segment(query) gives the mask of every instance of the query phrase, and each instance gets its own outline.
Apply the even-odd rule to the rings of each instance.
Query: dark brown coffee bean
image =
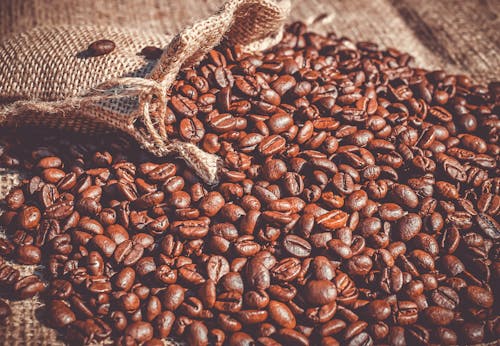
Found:
[[[19,221],[19,225],[25,230],[29,230],[33,229],[37,227],[39,223],[41,218],[41,214],[39,209],[33,206],[24,209],[19,212],[18,217]]]
[[[482,287],[471,285],[473,286],[467,286],[465,292],[467,299],[474,304],[484,308],[489,308],[493,306],[494,301],[492,292]]]
[[[484,329],[484,325],[478,322],[467,322],[462,325],[460,330],[461,334],[464,338],[465,342],[473,344],[481,343],[483,341],[485,332]]]
[[[200,142],[205,133],[204,127],[200,120],[194,117],[192,118],[185,118],[181,120],[179,127],[179,132],[182,138],[187,141],[190,141],[194,143]]]
[[[268,121],[268,125],[271,132],[275,134],[279,134],[286,131],[290,129],[290,128],[293,124],[293,120],[292,116],[286,113],[278,113],[272,116],[271,116],[269,120]],[[276,93],[275,97],[279,97]]]
[[[447,325],[451,323],[454,317],[454,315],[452,311],[442,307],[438,306],[431,306],[424,311],[424,313],[429,322],[436,325],[443,326]]]
[[[72,310],[62,301],[58,300],[53,300],[47,304],[47,315],[50,316],[50,321],[51,325],[56,326],[54,327],[60,328],[64,327],[72,323],[76,320],[76,317]]]
[[[186,331],[186,336],[188,344],[191,345],[203,346],[209,344],[208,329],[206,325],[202,322],[198,321],[193,321],[188,327]]]
[[[380,216],[380,218],[386,221],[394,221],[398,220],[404,216],[404,212],[402,208],[398,205],[393,203],[384,203],[378,208],[378,212]]]
[[[272,135],[267,137],[258,145],[258,149],[261,154],[265,156],[269,156],[282,152],[285,148],[286,140],[282,137],[278,135]]]
[[[476,221],[479,227],[485,235],[492,239],[496,239],[495,240],[500,238],[500,226],[498,222],[494,219],[488,215],[483,213],[479,213],[476,217]]]
[[[298,236],[294,235],[287,235],[283,241],[283,246],[292,256],[301,257],[308,257],[311,252],[311,245],[304,239]]]
[[[383,300],[372,300],[367,306],[367,313],[369,317],[374,318],[381,321],[387,319],[391,314],[391,309],[390,304]]]
[[[308,338],[303,334],[293,329],[287,328],[283,328],[278,331],[277,336],[282,342],[286,344],[303,345],[305,346],[310,344],[309,343]]]
[[[229,273],[230,267],[228,262],[225,257],[220,256],[216,255],[210,257],[206,263],[207,267],[207,273],[208,277],[216,283],[218,283],[220,279],[224,276]]]
[[[24,264],[32,265],[41,263],[42,257],[42,253],[40,248],[36,246],[32,245],[24,245],[19,247],[18,248],[16,254],[16,259],[19,263]]]
[[[402,241],[408,241],[418,234],[422,227],[422,220],[419,215],[413,213],[409,213],[398,220],[397,227],[398,234]]]
[[[22,299],[30,298],[36,295],[41,292],[45,289],[45,284],[41,281],[39,277],[35,275],[31,275],[23,278],[16,282],[13,288],[17,296]]]
[[[141,321],[130,323],[125,330],[125,335],[132,337],[133,340],[140,343],[150,340],[153,336],[153,328],[151,324],[147,322]]]
[[[458,305],[460,301],[458,294],[452,289],[446,286],[442,286],[432,292],[431,298],[434,303],[439,306],[446,308],[450,310],[455,310]]]
[[[396,323],[400,325],[408,325],[412,324],[416,322],[418,318],[418,307],[414,302],[410,301],[398,301],[396,306],[393,311],[393,316]]]
[[[180,286],[176,284],[173,284],[168,286],[166,290],[162,292],[162,294],[160,298],[162,302],[163,307],[168,310],[174,311],[181,305],[184,300],[184,289]]]
[[[457,335],[453,330],[443,327],[438,327],[435,332],[436,338],[439,343],[445,345],[454,345],[458,343],[458,339]]]
[[[347,260],[346,265],[346,269],[349,274],[354,276],[357,275],[366,275],[371,269],[373,264],[371,258],[365,255],[356,255]]]
[[[220,193],[216,191],[212,191],[207,194],[200,202],[199,207],[202,212],[206,215],[210,217],[215,216],[225,204],[225,201],[223,197]]]
[[[339,210],[333,210],[322,215],[316,218],[315,222],[328,230],[338,229],[346,226],[347,221],[348,217],[348,214]]]
[[[22,189],[13,189],[5,198],[6,204],[7,202],[7,207],[12,210],[17,210],[21,208],[25,202],[25,198]]]
[[[114,50],[116,46],[114,42],[110,40],[105,39],[101,39],[92,43],[89,45],[87,50],[90,56],[96,57],[97,56],[105,55],[110,53]]]
[[[314,306],[319,305],[323,305],[328,304],[333,302],[337,296],[337,291],[336,287],[332,282],[325,280],[309,280],[304,289],[305,289],[306,294],[304,298],[311,304]]]
[[[141,55],[144,55],[146,59],[154,60],[159,59],[163,52],[163,51],[161,48],[153,46],[145,46],[141,51]]]

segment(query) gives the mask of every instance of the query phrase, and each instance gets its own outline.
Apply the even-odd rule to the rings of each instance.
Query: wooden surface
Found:
[[[432,69],[443,68],[451,72],[468,74],[478,81],[486,82],[500,79],[500,0],[298,0],[294,0],[291,20],[301,20],[311,23],[319,16],[323,18],[311,25],[312,29],[325,32],[334,31],[355,41],[370,40],[385,46],[391,46],[410,53],[416,58],[416,65]],[[148,26],[171,33],[216,10],[224,0],[123,0],[119,1],[99,0],[83,0],[70,6],[63,0],[1,0],[0,5],[0,38],[12,31],[17,32],[48,23],[72,23],[79,24],[96,22],[100,24],[119,23],[126,26]],[[124,16],[123,8],[134,8],[135,15],[132,19]],[[174,24],[170,18],[175,18]]]

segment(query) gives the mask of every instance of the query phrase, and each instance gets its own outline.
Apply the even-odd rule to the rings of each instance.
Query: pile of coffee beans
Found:
[[[191,345],[446,345],[488,342],[500,339],[499,299],[500,265],[499,239],[500,179],[498,172],[500,122],[499,118],[500,84],[476,85],[469,78],[410,67],[411,57],[394,49],[380,50],[375,44],[364,42],[356,44],[343,37],[310,33],[302,23],[290,25],[281,43],[268,53],[248,54],[235,47],[213,49],[200,65],[183,71],[171,91],[165,124],[169,137],[190,141],[222,158],[224,167],[218,186],[206,186],[180,161],[153,158],[135,148],[127,139],[107,138],[78,139],[73,136],[4,136],[0,143],[0,165],[25,168],[31,176],[7,196],[1,221],[9,236],[0,242],[0,287],[5,297],[22,299],[38,295],[46,303],[47,323],[61,331],[69,343],[80,344],[112,339],[119,345],[160,345],[163,338],[172,337]],[[24,264],[43,264],[46,269],[44,280],[36,276],[22,277],[6,260]],[[9,314],[9,307],[0,300],[0,319]]]

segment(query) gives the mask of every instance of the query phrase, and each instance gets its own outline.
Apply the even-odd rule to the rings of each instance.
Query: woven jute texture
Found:
[[[244,50],[252,51],[269,48],[280,40],[282,27],[290,8],[290,0],[229,0],[216,13],[187,27],[174,36],[149,29],[94,25],[55,25],[41,26],[28,31],[9,35],[0,43],[0,100],[0,125],[30,125],[65,128],[82,132],[95,132],[101,129],[123,131],[137,140],[142,147],[158,156],[174,153],[184,159],[206,183],[216,183],[219,165],[217,156],[203,152],[194,144],[168,140],[164,124],[167,91],[182,67],[194,65],[211,49],[223,40],[229,44],[241,44]],[[104,37],[115,42],[117,48],[109,54],[97,57],[89,57],[85,50],[89,44]],[[151,61],[138,54],[142,48],[151,45],[163,47],[164,52],[158,61]]]

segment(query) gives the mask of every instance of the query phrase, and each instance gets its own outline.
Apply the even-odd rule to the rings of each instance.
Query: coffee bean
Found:
[[[216,283],[218,283],[221,278],[228,274],[230,269],[228,261],[224,257],[215,255],[216,256],[211,256],[207,262],[207,273],[208,277]]]
[[[18,281],[14,284],[13,288],[17,296],[23,299],[30,298],[36,295],[41,292],[45,289],[45,284],[41,281],[39,277],[35,275],[31,275],[23,278]]]
[[[218,213],[225,203],[225,201],[223,197],[219,192],[213,191],[207,194],[200,202],[199,208],[209,217],[214,216]]]
[[[195,321],[190,324],[186,331],[187,335],[187,340],[188,344],[193,345],[201,346],[209,344],[208,333],[208,329],[204,323],[199,321]]]
[[[494,301],[492,292],[482,287],[473,285],[471,286],[467,286],[465,292],[466,296],[472,303],[484,308],[489,308],[493,306]]]
[[[24,209],[20,211],[18,215],[19,221],[20,226],[24,229],[29,230],[33,229],[37,227],[39,223],[41,218],[41,214],[38,208],[32,206]]]
[[[42,258],[42,253],[40,248],[36,246],[32,245],[23,245],[25,246],[20,246],[17,250],[16,254],[16,258],[19,263],[32,265],[34,264],[38,264],[41,262]]]
[[[383,300],[375,300],[370,302],[367,306],[367,314],[372,318],[374,318],[381,321],[386,319],[390,316],[391,312],[391,309],[390,304]]]
[[[108,54],[112,52],[115,48],[116,46],[114,42],[110,40],[105,39],[101,39],[94,42],[89,45],[87,50],[90,56],[94,57]]]
[[[293,314],[290,310],[284,303],[272,300],[269,304],[268,311],[269,309],[269,314],[271,319],[280,326],[284,328],[295,328],[296,322],[295,316]]]
[[[412,324],[416,322],[418,318],[418,307],[414,302],[410,301],[406,301],[402,300],[403,301],[398,301],[396,306],[393,312],[394,320],[400,325],[408,325]]]
[[[137,341],[135,342],[141,343],[152,339],[153,335],[153,328],[151,324],[147,322],[141,321],[130,323],[125,330],[125,335],[132,337],[132,340]]]
[[[414,213],[410,213],[399,219],[397,226],[398,233],[402,241],[408,241],[418,234],[422,227],[422,220],[420,216]]]
[[[337,290],[335,286],[332,282],[325,280],[309,280],[304,289],[306,293],[305,299],[314,306],[319,305],[323,305],[328,304],[333,302],[337,296]]]
[[[484,337],[484,325],[480,323],[476,322],[467,322],[462,325],[461,331],[461,334],[464,338],[465,342],[473,344],[481,343],[483,341]]]
[[[72,310],[62,301],[58,300],[54,300],[47,304],[47,315],[51,317],[49,320],[52,326],[59,328],[66,326],[72,323],[76,320],[76,317]]]
[[[141,55],[144,55],[146,59],[154,60],[159,59],[163,52],[164,51],[160,48],[153,46],[145,46],[141,51]]]
[[[358,255],[351,257],[346,263],[346,269],[348,273],[354,276],[357,275],[366,275],[371,269],[373,264],[371,258],[365,255]]]
[[[431,306],[424,311],[424,313],[426,317],[429,321],[431,323],[442,326],[448,325],[453,320],[454,316],[453,312],[451,310],[438,306]]]
[[[25,203],[25,199],[24,194],[22,189],[13,189],[5,198],[6,204],[7,202],[7,207],[12,210],[17,210],[21,208],[24,204]]]
[[[304,239],[300,237],[293,235],[287,235],[283,242],[283,247],[292,255],[298,257],[306,257],[310,255],[311,251],[311,245]]]

